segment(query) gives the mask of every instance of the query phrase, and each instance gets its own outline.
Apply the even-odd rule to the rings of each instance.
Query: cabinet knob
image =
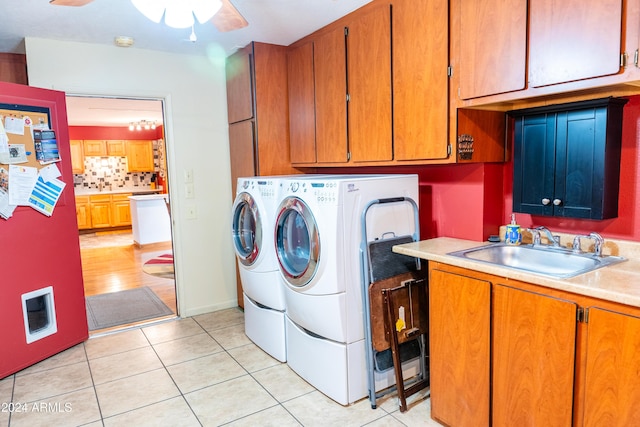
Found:
[[[551,202],[551,200],[547,198],[543,198],[542,200],[542,204],[546,206],[547,205]]]
[[[559,199],[555,199],[554,198],[553,203],[556,206],[560,206],[562,203],[563,202]]]

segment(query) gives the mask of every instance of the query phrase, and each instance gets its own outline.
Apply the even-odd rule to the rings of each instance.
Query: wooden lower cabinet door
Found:
[[[577,318],[577,304],[572,302],[496,284],[493,293],[492,415],[494,427],[529,426],[572,426],[572,421]]]
[[[490,393],[490,330],[491,282],[435,269],[431,269],[429,286],[430,298],[429,306],[430,314],[430,360],[431,410],[432,418],[448,426],[468,426],[481,427],[489,425]]]
[[[597,308],[588,308],[588,324],[586,355],[584,415],[583,425],[587,427],[594,426],[640,426],[640,318]]]

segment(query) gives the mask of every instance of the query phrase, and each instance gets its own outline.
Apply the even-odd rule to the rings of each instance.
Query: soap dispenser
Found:
[[[522,238],[521,230],[520,226],[516,222],[515,215],[513,212],[511,215],[511,223],[506,226],[505,243],[508,245],[520,245]]]

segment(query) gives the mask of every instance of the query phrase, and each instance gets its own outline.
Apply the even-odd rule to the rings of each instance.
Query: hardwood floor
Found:
[[[128,239],[128,231],[116,233],[98,233],[90,235],[80,235],[80,242],[85,296],[114,292],[146,286],[153,290],[166,305],[176,314],[176,303],[175,280],[154,276],[143,272],[142,265],[148,260],[158,255],[172,252],[171,242],[162,242],[139,247],[133,243],[133,239]]]

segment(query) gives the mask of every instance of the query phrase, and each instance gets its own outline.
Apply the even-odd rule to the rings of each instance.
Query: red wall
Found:
[[[163,127],[159,126],[154,130],[131,131],[126,127],[108,127],[86,126],[70,126],[69,131],[70,139],[79,140],[83,139],[94,140],[99,140],[103,139],[108,140],[148,140],[163,139]]]
[[[599,233],[606,237],[628,240],[640,241],[640,166],[640,154],[638,143],[640,136],[638,124],[640,117],[640,96],[629,97],[629,102],[624,106],[623,121],[622,147],[620,178],[620,193],[617,218],[602,221],[590,220],[567,219],[523,214],[516,214],[517,221],[521,226],[529,227],[542,225],[552,230],[574,234],[588,233],[594,231]],[[505,197],[503,223],[510,219],[512,204],[512,168],[514,164],[510,161],[504,165],[504,191]]]

